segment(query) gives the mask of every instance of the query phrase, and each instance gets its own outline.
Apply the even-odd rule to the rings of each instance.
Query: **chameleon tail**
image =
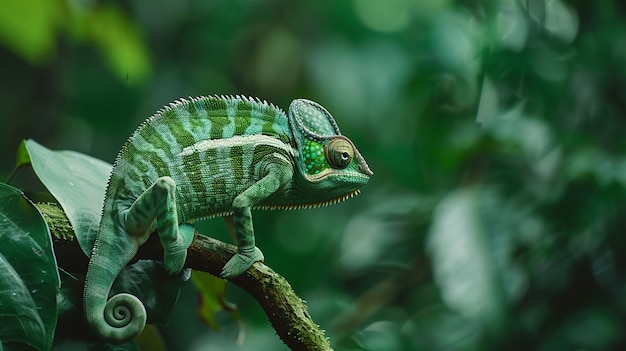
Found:
[[[86,319],[95,331],[104,339],[111,343],[120,344],[130,341],[142,331],[146,324],[147,316],[143,303],[136,297],[127,293],[119,293],[108,299],[113,282],[126,264],[134,255],[137,249],[137,245],[126,240],[123,244],[118,241],[111,243],[101,240],[97,240],[92,253],[87,275],[85,290],[84,303]],[[117,239],[123,241],[123,237]]]

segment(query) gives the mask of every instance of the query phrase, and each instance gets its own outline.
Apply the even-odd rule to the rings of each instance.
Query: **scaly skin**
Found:
[[[122,148],[115,161],[106,192],[99,232],[91,256],[85,284],[84,297],[86,318],[95,331],[111,343],[122,343],[131,340],[143,330],[146,322],[146,311],[141,301],[131,294],[119,294],[107,299],[113,282],[151,233],[156,230],[164,248],[164,264],[167,271],[174,275],[182,270],[193,234],[192,223],[199,219],[232,214],[238,251],[224,266],[220,277],[231,278],[241,275],[255,262],[264,260],[262,252],[256,247],[251,213],[251,209],[304,208],[331,204],[356,195],[372,174],[365,161],[349,139],[341,135],[333,118],[322,106],[307,100],[295,100],[291,103],[288,116],[279,108],[257,99],[242,97],[210,96],[177,101],[163,108],[139,126]]]

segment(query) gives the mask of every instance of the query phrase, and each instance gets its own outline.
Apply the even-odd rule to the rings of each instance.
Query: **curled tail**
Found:
[[[136,297],[127,293],[119,293],[108,299],[109,292],[115,279],[137,251],[137,244],[131,240],[123,240],[124,237],[116,237],[113,243],[98,237],[91,256],[85,283],[84,300],[85,316],[92,328],[104,339],[111,343],[119,344],[127,342],[136,337],[144,328],[147,318],[146,310],[142,302]]]
[[[110,298],[102,309],[98,309],[87,314],[87,318],[89,322],[101,336],[111,343],[118,344],[127,342],[135,338],[145,327],[147,316],[145,308],[141,301],[133,295],[126,293],[119,293]]]

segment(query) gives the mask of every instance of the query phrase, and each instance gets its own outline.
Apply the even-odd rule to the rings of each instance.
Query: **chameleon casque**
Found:
[[[164,249],[164,266],[169,273],[174,274],[182,270],[194,231],[191,225],[194,221],[211,217],[232,215],[238,251],[224,266],[221,278],[231,278],[243,274],[255,261],[263,261],[264,256],[256,246],[251,215],[251,209],[285,209],[314,207],[338,202],[358,194],[360,187],[367,183],[372,173],[364,159],[350,140],[341,134],[331,114],[317,103],[302,99],[294,100],[290,105],[288,115],[273,105],[258,99],[239,96],[210,96],[178,100],[164,107],[140,125],[125,143],[115,160],[106,191],[101,221],[89,263],[84,292],[84,303],[86,318],[95,331],[110,343],[128,342],[142,331],[146,322],[146,309],[137,297],[127,293],[120,293],[108,298],[113,282],[153,231],[157,232]]]

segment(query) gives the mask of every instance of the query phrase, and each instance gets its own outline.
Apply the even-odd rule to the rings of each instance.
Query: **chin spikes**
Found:
[[[289,210],[310,209],[322,207],[335,204],[344,201],[357,195],[361,192],[357,189],[347,194],[337,198],[326,201],[315,203],[295,205],[267,205],[263,206],[255,207],[255,209],[268,210],[275,210],[280,209],[285,210]]]

